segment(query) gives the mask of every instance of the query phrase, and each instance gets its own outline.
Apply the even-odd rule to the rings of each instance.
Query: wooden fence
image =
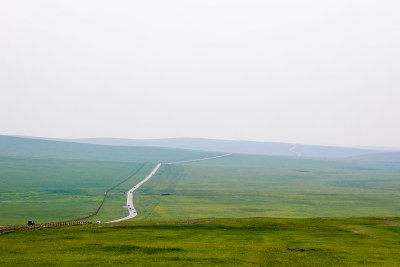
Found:
[[[14,232],[25,231],[35,231],[44,229],[49,228],[61,227],[79,225],[83,225],[92,224],[92,222],[88,221],[64,221],[60,222],[54,222],[37,224],[32,226],[22,225],[12,225],[0,226],[0,235],[1,235]]]

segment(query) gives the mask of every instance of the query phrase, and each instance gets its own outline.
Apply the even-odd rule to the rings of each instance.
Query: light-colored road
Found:
[[[225,154],[223,155],[215,156],[206,158],[196,159],[183,161],[171,162],[165,164],[177,164],[191,162],[206,160],[214,159],[223,157],[231,155],[232,154]]]
[[[158,163],[157,165],[148,176],[128,191],[127,196],[127,206],[129,213],[129,215],[123,218],[121,218],[116,220],[105,222],[107,223],[118,222],[126,220],[133,218],[137,216],[137,212],[134,207],[133,202],[133,195],[134,191],[151,178],[158,170],[162,164],[163,163]],[[207,160],[228,156],[232,154],[225,154],[223,155],[215,156],[206,158],[196,159],[183,161],[164,163],[167,164],[178,164],[182,163],[199,161],[203,160]]]
[[[127,206],[129,213],[129,215],[123,218],[107,222],[108,223],[114,222],[118,222],[133,218],[137,216],[137,212],[134,207],[133,202],[133,192],[137,189],[143,184],[151,178],[157,171],[160,168],[161,164],[162,163],[158,163],[157,165],[148,176],[132,188],[127,192]]]

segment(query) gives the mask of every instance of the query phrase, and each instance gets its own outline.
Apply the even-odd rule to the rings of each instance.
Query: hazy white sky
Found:
[[[355,146],[400,146],[400,1],[304,0],[205,0],[87,1],[41,1],[1,0],[0,5],[0,134],[15,134],[54,137],[113,137],[136,138],[197,137]]]

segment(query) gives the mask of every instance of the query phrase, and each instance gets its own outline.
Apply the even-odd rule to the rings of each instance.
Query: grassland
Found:
[[[297,159],[259,156],[232,155],[228,157],[184,165],[163,165],[153,178],[135,192],[134,202],[139,215],[134,220],[165,220],[192,219],[209,217],[224,218],[242,218],[260,216],[293,218],[320,217],[379,216],[398,216],[400,208],[400,180],[398,166],[368,163]],[[153,163],[133,163],[105,161],[47,159],[28,159],[5,157],[0,159],[0,223],[7,224],[23,223],[31,219],[41,222],[75,218],[90,214],[97,209],[103,198],[106,190],[118,184],[109,194],[99,214],[91,219],[105,221],[127,216],[127,210],[123,208],[126,202],[125,192],[145,177],[155,167]],[[139,168],[142,169],[133,177],[119,184]]]
[[[318,168],[316,169],[327,168],[345,169],[368,170],[380,170],[381,168],[390,167],[393,172],[400,172],[400,162],[396,161],[394,156],[390,157],[388,161],[378,159],[376,162],[372,156],[357,157],[341,158],[340,159],[308,158],[281,157],[275,156],[251,155],[237,154],[233,154],[228,157],[223,157],[215,159],[211,161],[199,161],[190,163],[191,165],[206,166],[234,167],[249,168],[262,168],[266,169],[283,168],[294,168],[303,169],[301,168],[311,169]],[[367,158],[369,161],[362,161],[361,158]]]
[[[132,221],[114,224],[98,224],[30,232],[20,232],[0,236],[0,266],[29,265],[99,265],[176,266],[183,265],[244,266],[256,265],[267,266],[400,266],[400,221],[399,217],[400,203],[400,165],[396,162],[355,162],[244,155],[232,155],[227,157],[187,164],[164,164],[154,176],[134,193],[134,203],[139,215]],[[180,160],[211,155],[203,152],[160,150],[90,146],[80,147],[50,143],[23,144],[6,146],[2,153],[22,152],[26,150],[29,156],[52,156],[54,159],[36,158],[0,157],[0,224],[24,223],[28,220],[43,222],[71,219],[87,215],[95,211],[103,199],[105,191],[111,189],[102,208],[92,220],[106,221],[126,216],[126,191],[143,179],[154,167],[154,162],[166,160]],[[248,217],[281,217],[277,218],[252,218]]]
[[[0,224],[12,224],[25,223],[29,220],[40,222],[56,221],[75,218],[88,215],[95,211],[102,201],[106,190],[124,180],[145,164],[141,163],[111,162],[97,161],[46,159],[39,159],[0,157]],[[111,197],[112,200],[118,196],[124,200],[123,191],[116,188]],[[139,181],[144,173],[138,172],[129,182]],[[113,208],[109,215],[119,217],[120,213],[115,214]],[[151,164],[147,164],[142,171],[147,172],[147,165],[152,166]],[[123,201],[118,206],[120,212]],[[110,201],[106,208],[114,203]]]
[[[115,265],[156,266],[299,266],[400,266],[400,218],[336,218],[296,219],[250,218],[248,219],[208,219],[189,221],[151,222],[129,222],[116,224],[81,226],[32,232],[22,232],[0,236],[0,266],[31,265],[63,265],[108,266]],[[300,249],[292,252],[286,248]]]
[[[232,156],[205,162],[200,162],[195,165],[164,165],[160,170],[144,187],[139,189],[135,199],[139,213],[137,219],[146,220],[162,220],[191,219],[207,217],[224,217],[239,218],[259,216],[276,217],[309,217],[390,216],[398,216],[400,208],[400,180],[398,167],[351,162],[347,162],[251,156]]]

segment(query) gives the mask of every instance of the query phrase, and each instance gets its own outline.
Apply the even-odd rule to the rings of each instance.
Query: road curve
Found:
[[[158,170],[162,164],[163,163],[158,163],[156,166],[148,176],[128,191],[127,196],[127,206],[129,213],[129,215],[123,218],[106,222],[104,223],[109,223],[118,222],[126,220],[133,218],[137,216],[137,212],[134,207],[133,202],[133,192],[152,177]],[[203,160],[207,160],[228,156],[232,154],[225,154],[223,155],[215,156],[211,157],[196,159],[183,161],[164,163],[167,164],[178,164],[182,163],[199,161]]]
[[[123,218],[111,221],[105,222],[107,223],[118,222],[126,220],[133,218],[137,216],[137,212],[136,211],[133,204],[133,192],[137,189],[154,175],[160,167],[162,163],[158,163],[156,166],[147,177],[137,184],[127,192],[127,206],[129,213],[129,215]]]

